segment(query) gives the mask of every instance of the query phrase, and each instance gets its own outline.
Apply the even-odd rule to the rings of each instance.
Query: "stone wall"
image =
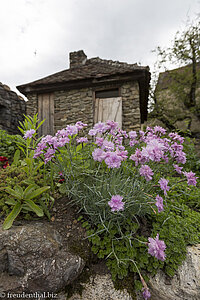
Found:
[[[139,130],[141,127],[140,110],[140,106],[139,101],[140,103],[139,92],[139,86],[137,82],[128,82],[124,84],[123,84],[121,88],[122,104],[122,117],[123,129],[127,131],[134,130]]]
[[[10,134],[18,134],[20,133],[18,129],[19,123],[19,121],[23,121],[25,112],[25,108],[26,104],[24,100],[13,91],[11,91],[9,87],[0,83],[0,129],[5,130]]]
[[[75,123],[80,120],[88,125],[88,127],[93,127],[93,93],[91,88],[83,88],[85,89],[66,91],[59,91],[54,93],[54,120],[55,132],[59,129],[63,128],[67,125]]]
[[[38,113],[38,105],[37,94],[30,94],[27,96],[28,100],[26,103],[26,115],[28,115],[32,116],[37,113]]]
[[[90,129],[94,124],[94,88],[84,88],[77,90],[74,89],[69,91],[54,91],[54,132],[69,125],[81,120],[85,123],[87,123]],[[141,127],[140,121],[139,94],[139,86],[137,82],[127,82],[121,85],[120,92],[122,99],[122,117],[123,129],[127,131],[134,130],[139,130]],[[26,108],[27,115],[33,116],[37,111],[38,103],[36,94],[31,94],[27,96],[29,100],[27,103]],[[109,86],[105,86],[105,89],[111,88]]]

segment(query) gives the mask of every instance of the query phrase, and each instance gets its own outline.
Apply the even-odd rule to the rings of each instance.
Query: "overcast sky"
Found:
[[[200,0],[0,0],[0,82],[10,86],[12,90],[16,91],[15,86],[32,81],[65,69],[69,67],[69,52],[83,49],[88,58],[97,57],[133,63],[141,63],[141,65],[149,65],[151,70],[156,59],[155,55],[151,51],[159,45],[163,47],[168,46],[177,30],[185,29],[185,23],[188,18],[195,20],[200,12]]]

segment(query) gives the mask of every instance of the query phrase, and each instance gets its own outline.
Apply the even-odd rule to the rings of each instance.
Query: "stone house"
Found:
[[[18,131],[19,121],[23,121],[25,112],[25,108],[26,104],[22,97],[18,96],[15,92],[10,90],[8,86],[1,83],[0,84],[0,129],[5,130],[10,134],[18,134],[20,133],[19,129]]]
[[[18,86],[17,89],[27,97],[29,101],[26,104],[26,114],[31,115],[38,113],[39,120],[46,119],[41,130],[40,134],[53,134],[59,129],[66,127],[66,125],[74,123],[79,120],[88,124],[89,128],[99,121],[113,120],[118,122],[123,129],[128,131],[140,129],[147,117],[147,110],[149,86],[150,77],[149,68],[140,66],[136,64],[129,64],[116,61],[94,58],[88,59],[83,50],[70,53],[70,68],[30,83]]]

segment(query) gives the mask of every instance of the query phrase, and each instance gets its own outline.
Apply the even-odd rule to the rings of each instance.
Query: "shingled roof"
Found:
[[[17,89],[24,94],[32,92],[37,92],[46,90],[57,90],[65,86],[65,88],[70,87],[75,83],[82,81],[83,82],[90,82],[94,79],[93,83],[107,77],[133,73],[138,75],[144,72],[149,74],[149,68],[147,67],[138,66],[137,64],[130,64],[116,61],[101,59],[99,57],[88,59],[82,50],[70,53],[70,68],[51,75],[43,78],[23,85],[17,86]],[[73,63],[73,55],[79,58],[79,63]]]

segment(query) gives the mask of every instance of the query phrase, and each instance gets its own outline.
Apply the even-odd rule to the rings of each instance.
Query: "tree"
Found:
[[[196,99],[197,83],[200,71],[200,22],[194,24],[190,22],[186,29],[182,32],[178,31],[175,36],[172,42],[172,46],[171,46],[166,49],[162,49],[161,47],[157,47],[155,51],[158,55],[158,60],[157,65],[159,68],[167,63],[171,63],[182,67],[172,71],[168,71],[168,79],[170,82],[170,86],[175,93],[181,98],[184,99],[185,104],[189,107],[192,107],[196,105]],[[166,66],[164,70],[167,70]]]

